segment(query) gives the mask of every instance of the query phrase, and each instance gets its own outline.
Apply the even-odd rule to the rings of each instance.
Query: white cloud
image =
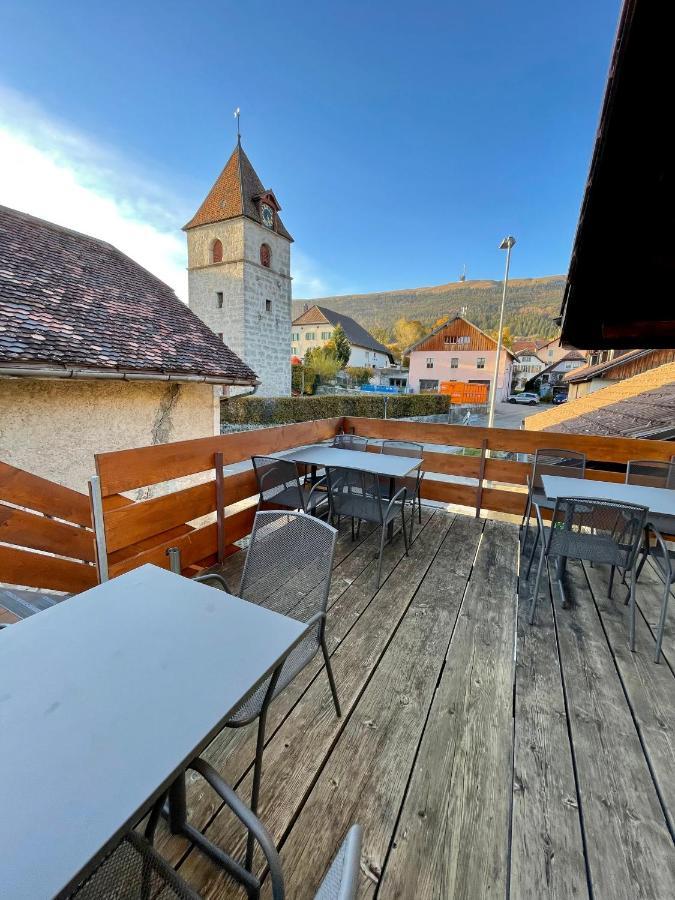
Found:
[[[102,147],[81,133],[49,116],[42,108],[19,94],[0,85],[0,203],[110,242],[171,286],[182,300],[187,301],[186,242],[180,227],[190,216],[191,204],[174,196],[166,186],[158,184],[134,163],[111,149]],[[292,252],[293,293],[296,298],[311,298],[329,294],[330,290],[316,263],[294,245]]]
[[[108,241],[173,287],[182,299],[187,299],[186,255],[185,240],[180,228],[185,219],[185,211],[177,201],[125,159],[98,146],[83,135],[51,119],[37,106],[14,92],[0,87],[0,203]]]

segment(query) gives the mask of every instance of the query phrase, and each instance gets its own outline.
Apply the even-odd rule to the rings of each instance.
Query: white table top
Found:
[[[261,683],[305,631],[304,624],[148,564],[6,628],[0,634],[0,894],[13,900],[50,898],[74,883],[93,857],[137,822],[161,793],[218,732],[242,698]]]
[[[289,459],[295,462],[326,467],[341,467],[389,477],[404,477],[418,468],[422,463],[422,459],[394,455],[342,449],[319,444],[293,450],[277,455],[281,458]]]
[[[542,481],[547,498],[568,497],[595,498],[644,505],[654,514],[669,516],[675,516],[675,490],[620,483],[546,475],[542,475]]]

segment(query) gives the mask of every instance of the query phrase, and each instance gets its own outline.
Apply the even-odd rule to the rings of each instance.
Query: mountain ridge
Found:
[[[486,279],[478,279],[414,288],[293,300],[293,318],[300,316],[306,304],[323,306],[350,316],[367,329],[382,328],[391,333],[396,320],[400,318],[418,320],[429,327],[441,316],[459,312],[466,305],[466,318],[484,330],[497,330],[503,282]],[[563,274],[536,278],[509,279],[504,324],[511,329],[511,333],[520,337],[554,337],[557,333],[557,327],[552,320],[559,314],[566,278]]]

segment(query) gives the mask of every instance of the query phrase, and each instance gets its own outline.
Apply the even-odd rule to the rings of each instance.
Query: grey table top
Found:
[[[604,499],[620,502],[633,503],[645,506],[654,514],[669,516],[675,516],[675,490],[638,485],[600,481],[589,479],[581,479],[547,475],[542,475],[542,481],[547,498],[554,499],[560,496]]]
[[[218,732],[241,699],[262,682],[305,631],[304,624],[148,564],[0,631],[0,894],[14,900],[48,898],[73,885],[91,860],[142,816],[161,793]]]
[[[326,467],[341,467],[389,477],[404,477],[418,468],[422,463],[422,459],[417,458],[342,449],[319,444],[293,450],[277,455],[281,458],[289,459],[295,462]]]

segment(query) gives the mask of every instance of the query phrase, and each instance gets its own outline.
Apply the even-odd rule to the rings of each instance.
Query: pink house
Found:
[[[456,316],[440,326],[403,352],[410,357],[408,384],[412,393],[439,391],[440,382],[459,381],[472,384],[485,384],[491,387],[494,376],[497,353],[496,341],[462,317]],[[497,385],[497,400],[505,400],[510,391],[513,355],[510,351],[502,348]]]

